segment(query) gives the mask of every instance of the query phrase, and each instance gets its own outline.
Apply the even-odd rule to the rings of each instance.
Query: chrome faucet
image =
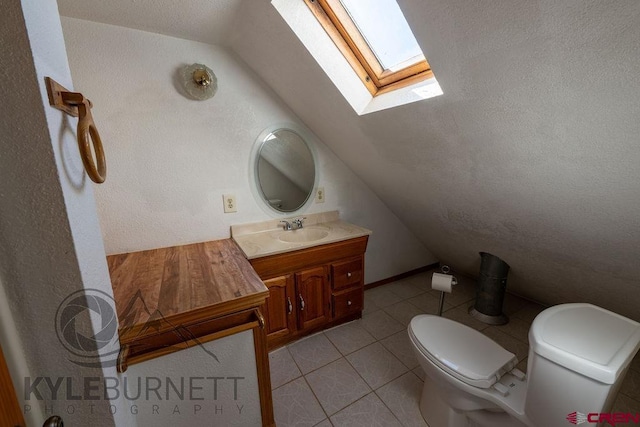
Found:
[[[290,222],[285,220],[282,220],[278,222],[283,224],[283,230],[288,231],[293,230],[292,226]]]
[[[306,218],[307,217],[303,217],[292,220],[292,222],[296,229],[302,229],[303,227],[303,222]]]

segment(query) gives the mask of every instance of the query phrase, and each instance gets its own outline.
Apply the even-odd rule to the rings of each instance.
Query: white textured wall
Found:
[[[640,246],[640,119],[640,79],[636,76],[640,65],[640,3],[633,0],[609,2],[573,0],[561,1],[512,0],[481,2],[458,0],[403,0],[399,2],[444,91],[444,96],[358,117],[268,1],[245,1],[238,16],[230,45],[335,153],[383,200],[438,258],[474,275],[479,269],[478,251],[488,251],[505,259],[512,266],[508,287],[512,291],[546,303],[588,301],[640,320],[636,302],[640,299],[640,264],[637,260]]]
[[[82,377],[98,377],[115,374],[115,368],[82,368],[68,360],[69,355],[56,336],[55,317],[58,306],[69,293],[86,288],[95,288],[111,294],[111,289],[91,184],[85,179],[73,132],[69,129],[76,121],[64,118],[62,113],[48,106],[44,77],[51,76],[67,87],[73,88],[56,3],[52,0],[24,0],[20,2],[4,2],[0,22],[0,56],[4,59],[0,78],[3,88],[3,102],[0,107],[0,279],[4,301],[0,340],[16,384],[19,402],[35,409],[24,416],[29,425],[42,425],[44,416],[61,414],[68,425],[126,425],[108,411],[111,402],[117,410],[119,402],[95,401],[93,415],[84,410],[69,414],[67,408],[78,403],[62,391],[55,401],[38,401],[32,393],[30,401],[23,401],[25,376],[35,377],[72,377],[82,382]],[[101,328],[100,322],[87,316],[77,319],[77,327],[89,336]],[[52,395],[42,392],[45,399]],[[9,306],[11,314],[4,311]]]
[[[298,119],[260,79],[232,54],[220,47],[141,31],[69,18],[62,19],[70,64],[76,87],[86,93],[94,103],[94,115],[104,143],[109,168],[107,182],[95,189],[101,224],[107,253],[118,253],[229,237],[231,224],[265,220],[267,215],[254,199],[249,186],[250,153],[256,137],[273,123],[288,122],[300,123]],[[366,281],[372,282],[434,262],[434,258],[372,191],[321,142],[316,141],[320,178],[319,185],[326,189],[326,203],[311,205],[307,212],[339,210],[343,219],[374,230],[367,252]],[[194,62],[206,63],[217,75],[219,90],[212,100],[201,102],[186,99],[178,92],[174,78],[179,67]],[[222,194],[236,194],[238,213],[223,214]],[[346,145],[352,143],[346,139],[340,142]]]

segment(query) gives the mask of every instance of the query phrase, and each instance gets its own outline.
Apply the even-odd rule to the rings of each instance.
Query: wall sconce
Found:
[[[212,98],[215,94],[217,90],[217,78],[211,69],[202,64],[193,63],[194,64],[183,67],[181,71],[182,81],[183,86],[188,95],[194,99],[199,100],[204,100]]]

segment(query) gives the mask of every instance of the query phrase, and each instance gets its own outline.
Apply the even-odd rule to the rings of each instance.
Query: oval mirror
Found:
[[[314,157],[309,145],[300,134],[290,128],[279,128],[275,130],[263,132],[258,142],[258,149],[255,162],[255,176],[257,189],[260,197],[271,209],[280,212],[293,212],[299,209],[309,200],[314,188],[316,177],[316,171]]]

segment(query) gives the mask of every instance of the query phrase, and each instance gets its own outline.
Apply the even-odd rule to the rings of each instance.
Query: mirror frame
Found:
[[[249,159],[249,179],[251,190],[257,203],[266,213],[280,217],[295,216],[305,211],[313,203],[314,197],[319,181],[319,167],[318,156],[315,145],[315,140],[311,132],[299,124],[288,122],[272,124],[263,130],[258,136],[254,142]],[[282,129],[292,131],[298,135],[306,144],[313,158],[315,173],[313,186],[307,198],[302,205],[294,211],[283,212],[274,208],[264,199],[258,175],[258,159],[265,139],[268,135]]]

